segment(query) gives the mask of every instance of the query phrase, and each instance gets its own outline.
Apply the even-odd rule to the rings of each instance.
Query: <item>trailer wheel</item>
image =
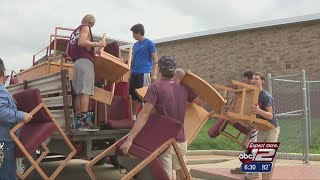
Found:
[[[17,170],[23,175],[32,165],[26,157],[21,157],[23,158],[16,158],[16,162]],[[34,169],[28,176],[28,180],[29,178],[33,179],[33,178],[37,173],[38,172]],[[32,153],[31,155],[35,161],[37,159],[37,155],[36,152]]]
[[[112,155],[114,156],[109,156],[109,160],[111,164],[112,165],[116,168],[118,169],[119,168],[119,164],[117,160],[117,155]]]

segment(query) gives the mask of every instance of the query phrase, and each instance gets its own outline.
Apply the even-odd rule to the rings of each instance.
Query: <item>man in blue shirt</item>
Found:
[[[6,78],[5,67],[3,62],[0,57],[0,180],[16,180],[16,167],[15,148],[15,144],[9,133],[12,128],[17,124],[22,121],[27,124],[32,118],[31,114],[20,111],[17,110],[16,104],[14,99],[6,89],[4,86],[4,82]]]
[[[145,32],[143,24],[137,24],[133,26],[132,25],[131,29],[134,39],[138,41],[133,45],[133,58],[132,69],[130,79],[130,94],[132,98],[133,118],[134,122],[136,119],[136,114],[138,103],[142,101],[140,99],[135,92],[135,90],[149,85],[156,80],[157,74],[157,60],[158,60],[156,47],[152,41],[144,37]]]

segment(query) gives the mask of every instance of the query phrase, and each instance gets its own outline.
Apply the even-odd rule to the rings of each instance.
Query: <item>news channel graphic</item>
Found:
[[[281,143],[277,142],[266,142],[262,143],[258,142],[251,142],[248,147],[247,150],[243,151],[239,156],[239,160],[242,162],[241,169],[242,172],[255,173],[267,173],[272,171],[273,162],[272,164],[272,162]]]

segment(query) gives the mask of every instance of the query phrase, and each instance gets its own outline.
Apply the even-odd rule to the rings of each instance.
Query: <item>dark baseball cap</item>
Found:
[[[176,67],[176,62],[173,56],[169,55],[165,55],[161,57],[158,61],[158,65],[160,69],[163,69],[169,71],[173,71],[171,72],[175,71]]]

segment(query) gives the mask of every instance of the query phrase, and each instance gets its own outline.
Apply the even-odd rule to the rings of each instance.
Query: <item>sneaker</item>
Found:
[[[88,123],[87,118],[88,118],[86,114],[80,113],[82,114],[78,114],[76,117],[76,124],[75,126],[76,130],[82,131],[86,131],[93,132],[100,130],[95,128],[90,124]]]
[[[245,177],[246,180],[249,180],[259,178],[259,173],[248,173]]]

